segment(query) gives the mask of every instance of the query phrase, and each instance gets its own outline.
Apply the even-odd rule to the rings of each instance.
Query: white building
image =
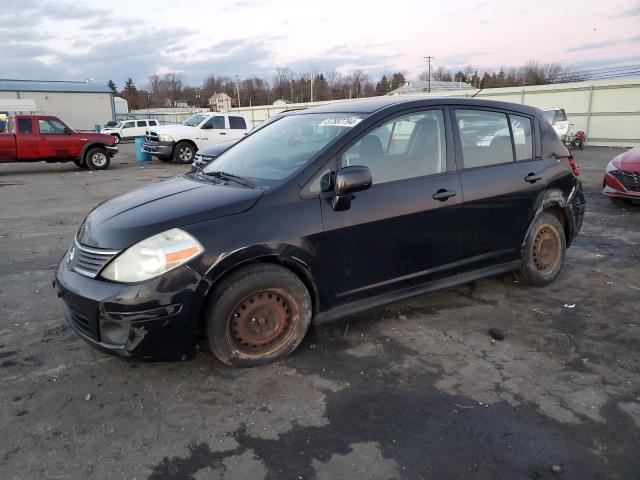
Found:
[[[0,114],[18,113],[7,106],[10,100],[28,100],[32,102],[28,110],[22,109],[23,113],[38,113],[57,116],[73,128],[80,130],[93,130],[95,125],[104,123],[115,118],[114,93],[105,85],[92,82],[57,81],[43,81],[0,79]]]
[[[231,108],[232,104],[232,99],[228,94],[224,93],[214,93],[208,100],[209,106],[215,111],[219,112],[223,112],[227,111]]]

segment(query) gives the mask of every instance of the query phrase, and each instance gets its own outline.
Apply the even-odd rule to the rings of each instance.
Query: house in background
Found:
[[[208,100],[208,104],[214,111],[221,112],[227,111],[231,108],[232,104],[232,98],[228,94],[224,93],[214,93]]]

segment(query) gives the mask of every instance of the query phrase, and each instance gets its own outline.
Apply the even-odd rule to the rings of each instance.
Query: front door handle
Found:
[[[544,176],[540,174],[530,173],[524,178],[525,181],[530,183],[534,183],[537,181],[542,179],[543,177]]]
[[[219,132],[220,135],[226,135],[226,132]]]
[[[436,200],[442,201],[446,201],[447,199],[456,195],[456,192],[452,190],[440,189],[435,193],[433,194],[432,198]]]

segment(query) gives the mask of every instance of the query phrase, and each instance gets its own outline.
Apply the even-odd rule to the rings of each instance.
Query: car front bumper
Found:
[[[142,149],[143,151],[152,155],[169,156],[173,155],[173,149],[176,142],[161,142],[145,141]]]
[[[100,350],[116,355],[150,361],[172,361],[193,358],[196,352],[198,321],[205,287],[200,276],[187,267],[179,267],[158,278],[136,284],[121,284],[86,277],[70,269],[64,256],[57,269],[54,284],[65,305],[65,319],[78,335]]]
[[[640,201],[640,182],[634,182],[633,187],[624,185],[620,180],[609,172],[605,172],[604,176],[602,194],[609,197],[620,198],[624,198],[624,199]],[[636,175],[640,180],[640,172]],[[638,190],[629,189],[631,188],[637,189]]]
[[[105,148],[107,152],[111,157],[115,156],[118,152],[118,148],[115,146],[106,146]]]

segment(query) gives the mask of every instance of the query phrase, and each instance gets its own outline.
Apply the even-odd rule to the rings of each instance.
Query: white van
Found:
[[[556,108],[554,109],[543,110],[543,114],[545,118],[552,126],[560,138],[568,134],[569,129],[569,125],[565,111],[563,108]]]
[[[132,139],[136,137],[144,137],[147,129],[150,127],[156,127],[160,124],[156,119],[141,120],[131,119],[118,122],[115,126],[107,128],[103,128],[100,133],[111,135],[115,138],[117,144],[122,140],[128,139]]]

